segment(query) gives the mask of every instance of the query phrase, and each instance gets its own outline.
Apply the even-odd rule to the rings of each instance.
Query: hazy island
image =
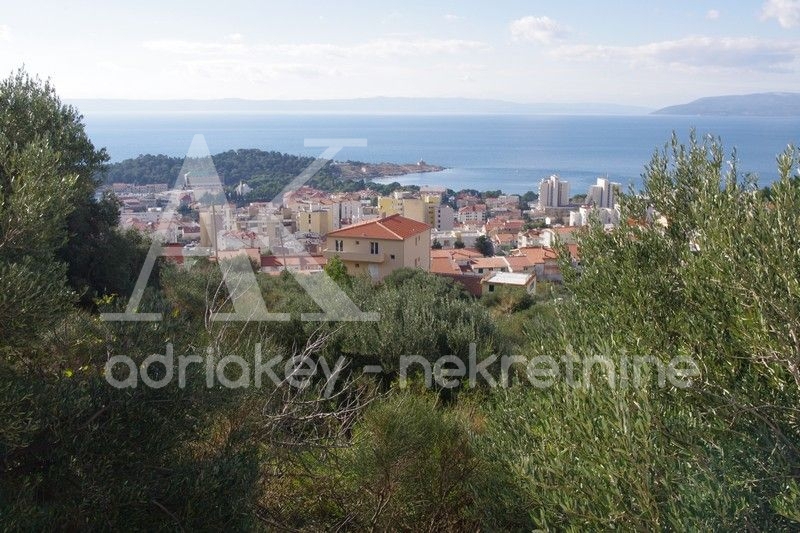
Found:
[[[723,116],[800,116],[800,93],[773,92],[742,95],[732,95],[701,98],[685,104],[669,106],[655,111],[651,114],[658,115],[700,115]]]

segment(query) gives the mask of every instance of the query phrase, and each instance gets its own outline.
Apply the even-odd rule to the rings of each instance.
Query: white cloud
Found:
[[[578,45],[570,46],[562,46],[554,50],[553,54],[562,59],[591,61],[602,60],[622,60],[636,65],[647,64],[658,66],[670,65],[701,69],[724,69],[758,71],[784,71],[800,57],[800,42],[788,41],[767,41],[751,38],[717,38],[697,36],[670,41],[664,41],[635,46]]]
[[[412,78],[429,65],[441,63],[445,66],[434,70],[436,76],[448,71],[456,75],[449,66],[451,61],[473,61],[475,53],[491,49],[485,42],[455,39],[418,38],[401,35],[348,44],[314,43],[251,43],[242,36],[234,35],[227,38],[207,41],[160,40],[143,42],[142,47],[159,54],[161,60],[170,61],[165,68],[185,79],[202,80],[197,82],[209,91],[223,80],[235,80],[256,92],[270,86],[274,96],[287,97],[309,80],[326,80],[337,79],[337,83],[318,84],[329,97],[336,94],[331,86],[357,83],[361,86],[376,79],[391,80],[390,88]]]
[[[522,40],[536,42],[542,44],[549,44],[562,38],[566,30],[554,20],[546,16],[538,17],[530,16],[526,16],[511,22],[509,28],[513,39],[517,41]]]
[[[0,25],[0,42],[5,41],[10,41],[11,39],[11,32],[10,28],[6,25]]]
[[[205,42],[174,40],[157,40],[143,42],[142,46],[149,50],[182,55],[217,55],[238,56],[246,54],[266,54],[296,58],[305,58],[310,60],[327,59],[406,57],[430,55],[453,54],[489,50],[489,46],[484,42],[458,39],[394,38],[386,38],[348,45],[321,43],[291,44],[259,44],[249,45],[244,42],[241,35],[235,34],[223,41],[213,41]]]
[[[774,17],[783,28],[791,28],[800,25],[800,0],[767,0],[762,7],[761,19],[766,20]]]
[[[311,79],[336,76],[341,73],[336,68],[303,63],[289,63],[285,62],[269,63],[260,63],[254,64],[244,60],[221,60],[192,60],[183,65],[187,71],[204,79],[235,79],[248,81],[252,83],[263,83],[290,78],[301,79]]]
[[[715,20],[719,19],[720,15],[720,11],[715,9],[710,9],[706,14],[706,19],[711,20]]]
[[[488,50],[489,46],[485,43],[477,41],[457,39],[379,39],[349,48],[343,47],[347,51],[366,56],[370,55],[387,56],[391,55],[402,56],[451,54],[456,54],[461,52],[480,51]]]
[[[173,39],[167,39],[146,41],[141,45],[147,49],[153,51],[187,55],[202,54],[240,54],[245,52],[249,49],[242,41],[242,37],[239,33],[228,36],[224,41],[212,41],[208,42],[192,41]]]
[[[448,22],[454,22],[462,19],[462,17],[458,15],[448,13],[444,15],[444,19]]]

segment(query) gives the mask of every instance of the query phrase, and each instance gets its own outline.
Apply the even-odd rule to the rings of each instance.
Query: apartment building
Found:
[[[326,247],[322,252],[327,259],[337,256],[342,260],[351,276],[366,273],[375,281],[380,281],[396,269],[406,267],[430,270],[430,241],[431,225],[396,214],[378,219],[352,225],[327,233]]]

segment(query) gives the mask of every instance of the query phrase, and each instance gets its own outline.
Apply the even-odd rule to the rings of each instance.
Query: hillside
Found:
[[[800,93],[760,93],[744,95],[732,95],[700,98],[689,103],[665,107],[651,113],[657,115],[705,115],[728,116],[800,116]]]
[[[254,149],[241,149],[223,152],[212,156],[215,167],[222,183],[229,190],[242,181],[254,189],[246,196],[249,201],[270,200],[294,177],[300,174],[315,158]],[[436,172],[445,168],[420,162],[407,164],[383,163],[366,163],[355,161],[337,161],[326,164],[308,183],[325,191],[349,191],[364,188],[369,180],[421,172]],[[173,188],[185,158],[146,154],[109,165],[94,177],[101,183],[133,183],[137,184],[166,183]],[[370,186],[376,190],[385,187],[370,182]]]

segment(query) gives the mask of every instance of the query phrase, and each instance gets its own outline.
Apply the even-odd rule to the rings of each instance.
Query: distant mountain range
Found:
[[[666,107],[653,112],[658,115],[706,115],[729,116],[800,116],[800,93],[772,92],[774,93],[760,93],[744,95],[732,95],[701,98],[685,104]]]
[[[636,106],[599,103],[517,103],[499,100],[458,98],[424,98],[376,97],[370,98],[331,100],[256,100],[234,99],[200,100],[135,100],[113,99],[72,99],[65,102],[74,105],[84,114],[131,113],[254,113],[277,114],[498,114],[591,115],[645,115],[652,109]]]

